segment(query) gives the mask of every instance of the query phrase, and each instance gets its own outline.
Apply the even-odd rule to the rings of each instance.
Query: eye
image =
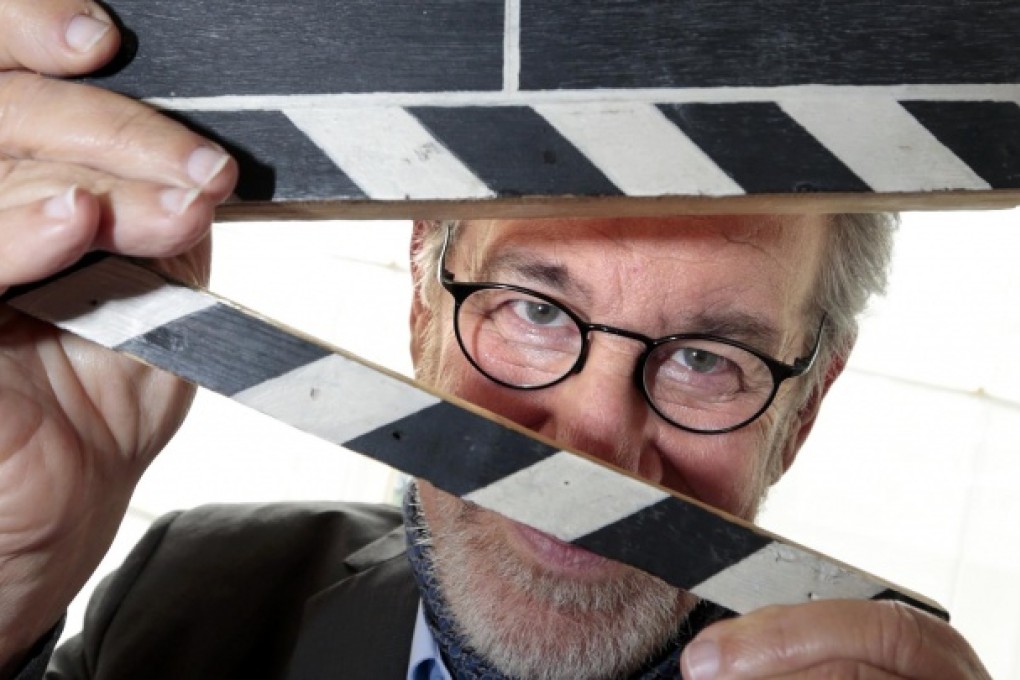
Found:
[[[535,325],[552,327],[568,325],[571,321],[569,317],[561,309],[550,303],[532,300],[516,300],[510,303],[514,313],[523,319]]]
[[[683,366],[699,374],[707,374],[716,373],[727,369],[728,360],[717,354],[703,349],[691,347],[683,347],[674,352],[673,359]]]

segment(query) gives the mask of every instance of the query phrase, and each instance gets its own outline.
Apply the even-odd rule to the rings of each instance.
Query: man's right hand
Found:
[[[81,0],[0,0],[0,290],[42,278],[68,266],[92,249],[162,259],[175,273],[201,282],[208,269],[208,233],[215,206],[229,194],[237,177],[236,164],[218,147],[141,104],[102,90],[46,77],[85,73],[105,63],[118,50],[118,33],[100,7]],[[0,306],[0,676],[11,671],[34,642],[53,626],[98,563],[114,535],[138,477],[175,431],[190,404],[191,390],[178,380],[113,354]]]

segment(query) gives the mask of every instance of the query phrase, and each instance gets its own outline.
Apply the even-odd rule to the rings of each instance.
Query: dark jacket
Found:
[[[404,551],[404,537],[399,509],[355,504],[278,504],[253,506],[210,506],[168,516],[155,523],[121,568],[99,586],[88,608],[83,634],[63,645],[52,658],[46,679],[72,678],[174,680],[286,678],[292,680],[398,680],[405,677],[419,596]]]

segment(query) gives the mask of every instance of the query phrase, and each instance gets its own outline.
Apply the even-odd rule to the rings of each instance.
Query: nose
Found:
[[[654,415],[635,385],[633,378],[637,358],[641,350],[640,344],[625,338],[594,334],[584,369],[545,391],[547,418],[540,430],[543,434],[571,447],[639,475],[654,482],[660,482],[662,477],[662,463],[655,451],[653,437],[655,428]]]

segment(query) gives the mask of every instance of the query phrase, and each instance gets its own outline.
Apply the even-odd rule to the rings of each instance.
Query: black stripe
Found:
[[[748,193],[851,192],[869,192],[869,187],[803,128],[773,103],[728,103],[724,104],[660,104],[659,109]]]
[[[131,62],[113,77],[98,79],[103,86],[137,97],[184,97],[230,95],[497,90],[502,86],[503,0],[474,0],[460,3],[447,0],[296,0],[288,3],[271,0],[177,0],[170,5],[149,0],[111,0],[112,8],[129,30],[129,40],[120,62]]]
[[[573,542],[597,553],[637,567],[681,588],[690,589],[770,544],[773,540],[740,526],[694,504],[671,497]]]
[[[946,621],[950,621],[950,616],[948,612],[942,609],[920,601],[903,593],[891,589],[887,589],[870,598],[873,600],[892,600],[906,603],[916,608],[933,615]]]
[[[395,421],[342,444],[346,448],[362,453],[414,476],[425,478],[440,488],[457,495],[464,495],[493,483],[549,457],[559,451],[530,437],[447,402],[441,402],[419,412]]]
[[[282,113],[274,111],[191,111],[169,114],[183,121],[197,131],[219,142],[239,161],[240,174],[235,193],[243,200],[270,201],[321,199],[364,199],[366,195],[332,160]]]
[[[1020,106],[1012,102],[905,101],[900,103],[946,146],[995,189],[1020,188]]]
[[[330,354],[327,350],[227,305],[217,304],[211,307],[182,317],[123,343],[114,349],[133,355],[149,363],[216,392],[230,396]]]
[[[621,194],[619,190],[582,154],[535,111],[527,107],[413,107],[409,111],[499,196],[556,195],[604,196]]]
[[[1016,83],[1020,78],[1020,4],[1013,0],[926,0],[920,3],[873,0],[838,2],[715,0],[708,2],[589,0],[585,2],[535,0],[522,3],[521,86],[527,89],[593,88],[771,86],[815,84],[846,85],[878,85],[951,83]]]

